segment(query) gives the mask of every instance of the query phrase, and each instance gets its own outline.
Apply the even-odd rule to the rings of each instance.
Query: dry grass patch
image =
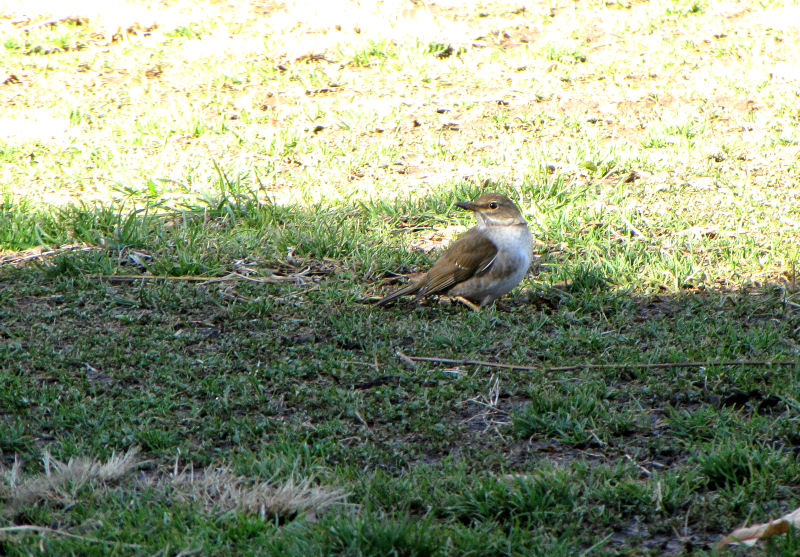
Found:
[[[0,476],[5,482],[0,487],[0,499],[5,502],[4,514],[11,518],[39,503],[53,504],[63,508],[73,505],[80,499],[79,491],[88,486],[96,493],[103,491],[127,478],[126,488],[132,492],[145,488],[153,488],[177,501],[197,503],[207,511],[219,514],[235,511],[254,513],[264,518],[278,517],[291,518],[301,513],[314,516],[345,500],[347,495],[344,491],[319,485],[310,478],[296,480],[293,476],[279,485],[271,481],[261,482],[234,474],[229,468],[212,466],[196,473],[192,467],[170,473],[156,471],[147,475],[145,479],[128,478],[133,472],[147,465],[148,461],[138,458],[139,448],[133,448],[121,455],[114,454],[105,462],[89,457],[70,458],[66,463],[56,459],[47,451],[43,458],[44,474],[23,475],[21,462],[18,458],[10,468],[0,467]]]
[[[228,467],[209,467],[204,470],[196,472],[191,468],[170,476],[156,479],[152,485],[171,493],[176,499],[198,503],[207,510],[219,513],[234,511],[257,514],[266,519],[276,516],[290,518],[302,513],[313,517],[337,504],[343,503],[348,495],[344,491],[316,485],[311,478],[298,481],[291,477],[279,486],[270,481],[260,482],[234,474]]]
[[[13,516],[38,503],[54,503],[63,507],[74,504],[79,491],[88,485],[97,490],[101,490],[125,477],[145,463],[137,457],[139,448],[133,448],[121,455],[114,454],[105,462],[86,457],[71,458],[65,463],[54,458],[49,452],[45,452],[43,458],[44,474],[23,476],[21,461],[17,458],[11,468],[0,466],[0,473],[5,485],[0,485],[0,497],[5,503],[4,512]]]

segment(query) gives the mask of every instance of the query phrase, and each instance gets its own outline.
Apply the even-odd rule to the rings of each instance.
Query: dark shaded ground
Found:
[[[518,296],[480,314],[434,303],[416,309],[404,302],[386,311],[329,294],[337,274],[320,275],[304,285],[208,284],[150,281],[118,284],[87,277],[47,276],[40,271],[5,269],[0,284],[1,349],[5,363],[1,389],[3,461],[9,466],[17,454],[32,464],[46,446],[58,459],[80,454],[106,455],[138,444],[155,461],[169,461],[177,450],[197,467],[239,454],[270,454],[274,462],[296,459],[302,470],[323,466],[327,481],[382,472],[390,485],[430,469],[433,483],[453,481],[453,469],[463,485],[443,498],[424,491],[397,499],[372,488],[357,490],[354,502],[370,502],[386,512],[411,512],[447,522],[456,517],[465,524],[514,522],[525,516],[559,536],[559,522],[512,507],[496,518],[462,508],[489,478],[536,477],[543,469],[568,474],[574,484],[563,501],[587,528],[610,535],[605,545],[670,555],[708,546],[747,516],[754,522],[793,506],[792,490],[796,488],[798,368],[765,363],[792,360],[800,329],[800,313],[785,302],[783,287],[737,292],[687,292],[679,295],[632,298],[611,292],[595,292],[589,303],[583,293]],[[526,371],[420,364],[410,369],[393,353],[400,348],[405,354],[478,359],[542,366],[540,370]],[[765,364],[650,369],[625,368],[626,363],[703,360],[711,353],[715,360],[760,360]],[[547,372],[550,366],[619,362],[618,368]]]

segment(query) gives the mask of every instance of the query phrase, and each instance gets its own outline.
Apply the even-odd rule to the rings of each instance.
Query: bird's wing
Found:
[[[495,244],[484,235],[480,229],[472,228],[450,245],[443,255],[439,258],[428,273],[426,282],[422,285],[417,294],[417,298],[446,291],[453,286],[476,275],[481,275],[489,271],[497,256],[498,250]]]

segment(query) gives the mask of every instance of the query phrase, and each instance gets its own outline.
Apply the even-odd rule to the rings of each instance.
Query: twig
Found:
[[[398,349],[396,352],[397,356],[409,367],[414,368],[416,367],[416,364],[413,359],[412,359],[405,354],[400,350]]]
[[[104,274],[90,275],[89,278],[104,280],[111,282],[125,282],[158,280],[195,282],[207,284],[232,281],[245,281],[257,283],[277,283],[294,281],[302,284],[310,271],[308,268],[301,272],[293,275],[270,275],[265,277],[255,278],[246,276],[235,272],[221,277],[207,276],[179,276],[157,275],[110,275]]]
[[[0,266],[15,264],[36,259],[40,259],[73,251],[91,251],[99,248],[82,245],[73,245],[71,246],[65,246],[57,249],[15,257],[9,257],[8,259],[0,258]]]
[[[541,370],[548,372],[573,371],[583,369],[663,369],[683,367],[698,368],[703,367],[742,366],[746,365],[757,366],[793,366],[800,365],[800,361],[741,360],[730,361],[680,362],[634,363],[584,364],[544,368],[540,366],[529,366],[477,360],[465,360],[418,356],[411,356],[402,354],[402,359],[417,362],[421,361],[457,365],[475,365],[516,370],[534,371]]]
[[[0,527],[0,534],[23,532],[36,532],[44,534],[52,534],[95,543],[99,543],[112,546],[119,545],[130,548],[138,549],[143,546],[131,543],[117,542],[73,534],[69,532],[36,525],[18,525],[20,526]]]
[[[403,354],[404,357],[414,362],[422,361],[459,365],[478,365],[490,367],[495,367],[507,369],[514,369],[531,371],[543,369],[539,366],[529,366],[509,364],[476,360],[467,360],[440,358],[417,356],[410,356]]]
[[[178,281],[195,282],[206,282],[213,279],[219,279],[219,277],[191,276],[168,276],[146,275],[108,275],[100,274],[98,275],[89,275],[89,278],[105,280],[112,282],[129,282],[139,280],[147,281],[152,280]]]
[[[213,277],[206,281],[206,283],[211,283],[236,280],[242,280],[257,283],[272,283],[289,282],[293,281],[299,283],[303,283],[305,279],[310,272],[310,266],[301,272],[290,275],[276,275],[272,274],[265,277],[255,278],[240,274],[241,273],[232,272],[222,277]]]
[[[582,369],[664,369],[683,367],[695,368],[708,367],[717,367],[740,366],[750,365],[753,366],[793,366],[800,365],[800,361],[737,360],[733,361],[677,362],[639,363],[586,364],[548,368],[545,370],[549,372],[562,371],[572,371]]]

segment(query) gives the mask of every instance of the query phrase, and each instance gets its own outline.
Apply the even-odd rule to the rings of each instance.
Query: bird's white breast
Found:
[[[515,225],[513,226],[495,226],[485,227],[484,231],[489,238],[497,247],[499,252],[504,252],[505,256],[517,261],[524,267],[526,272],[531,261],[532,253],[532,238],[528,227],[521,225]]]
[[[498,284],[495,290],[504,294],[514,288],[528,272],[532,257],[532,238],[528,226],[514,225],[516,226],[497,226],[487,227],[486,231],[490,239],[498,248],[498,267],[504,267],[496,270],[498,274],[507,274],[507,277]]]
[[[515,225],[511,226],[482,226],[482,232],[497,246],[498,252],[488,272],[484,275],[476,276],[455,286],[448,294],[452,295],[461,295],[485,305],[509,292],[522,280],[529,270],[532,258],[532,239],[529,229],[526,225]]]

